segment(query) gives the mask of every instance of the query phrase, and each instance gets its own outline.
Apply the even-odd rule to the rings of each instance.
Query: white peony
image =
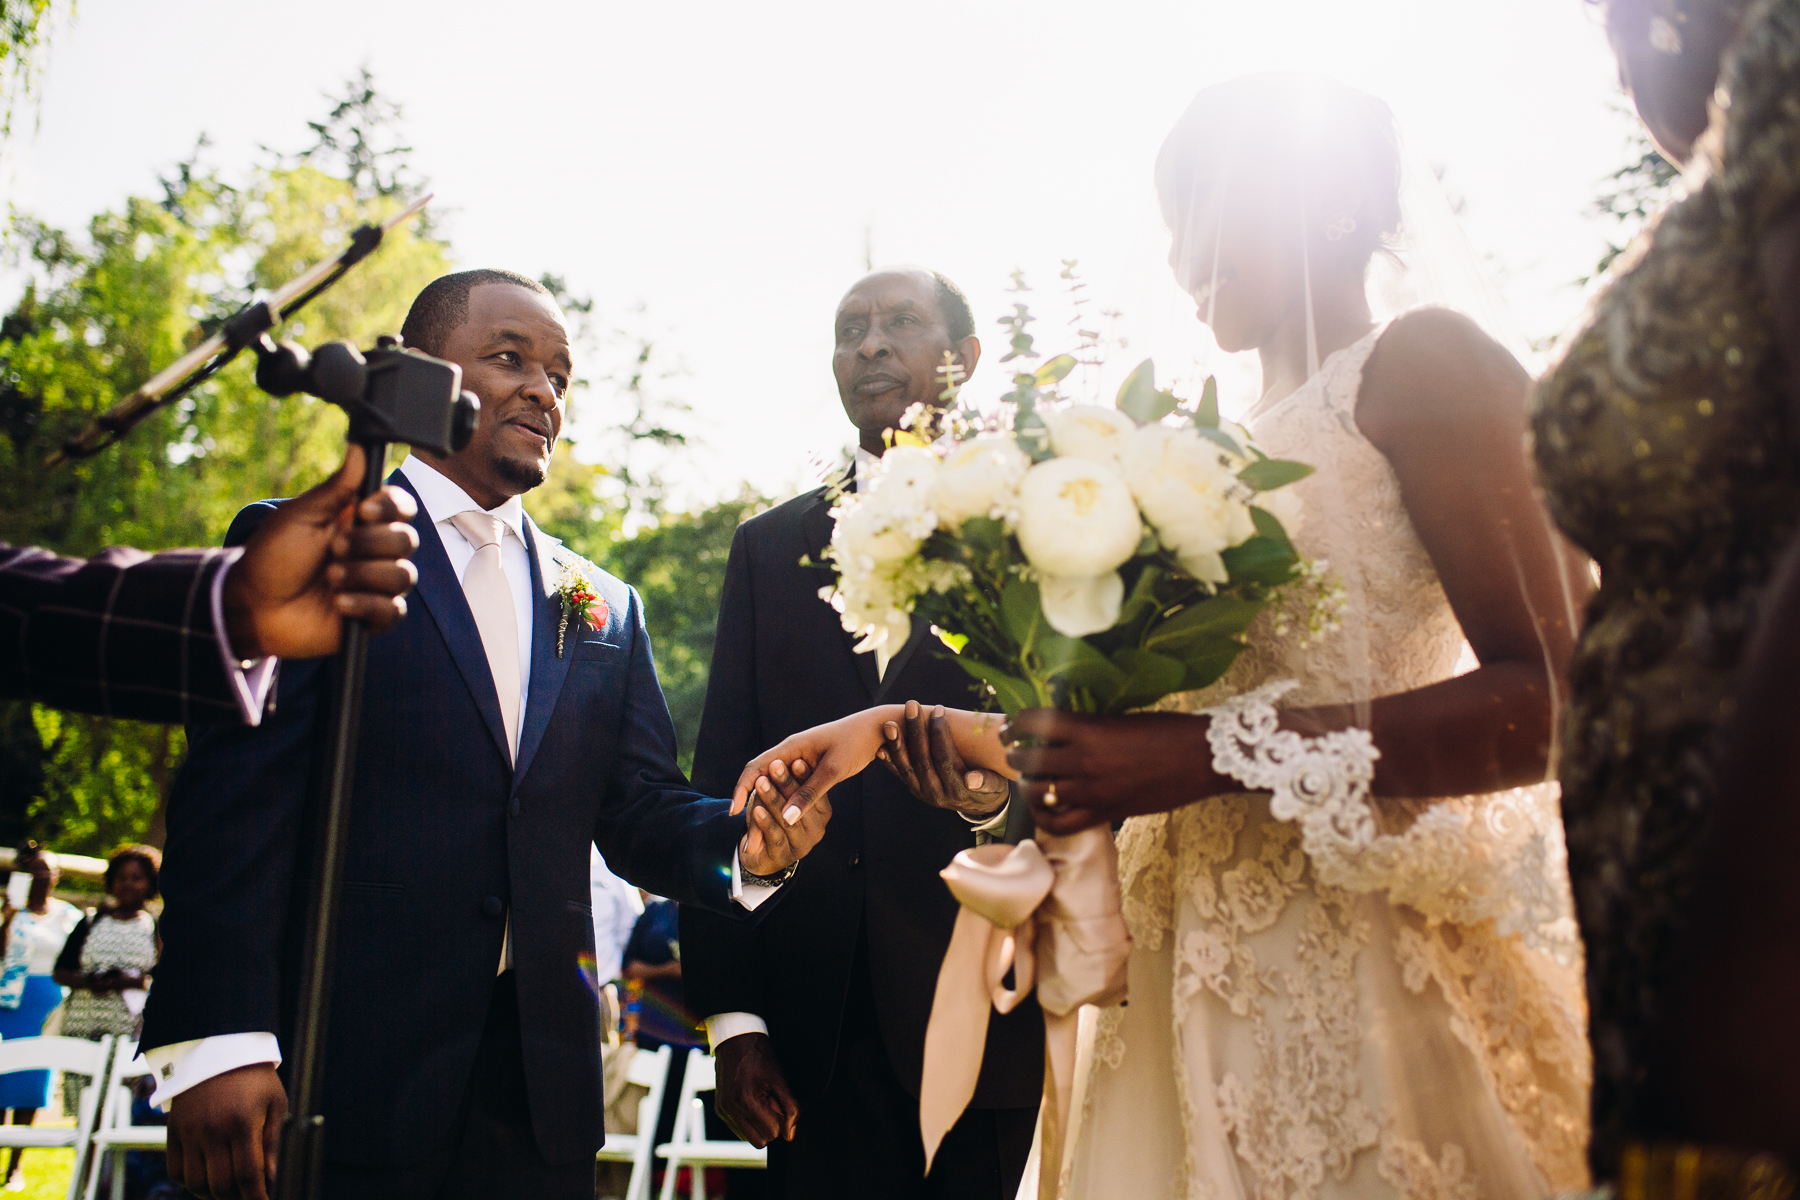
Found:
[[[1121,466],[1133,496],[1165,548],[1174,553],[1185,569],[1203,582],[1222,583],[1228,579],[1221,552],[1247,540],[1256,533],[1247,503],[1248,491],[1236,477],[1225,453],[1217,445],[1189,429],[1150,424],[1133,432],[1121,451]]]
[[[884,454],[872,479],[866,496],[858,496],[862,502],[875,504],[887,511],[913,513],[930,509],[930,496],[940,465],[936,456],[928,449],[916,446],[895,446]]]
[[[1120,451],[1125,441],[1137,428],[1136,422],[1128,415],[1116,409],[1090,405],[1078,405],[1065,409],[1043,411],[1041,415],[1050,435],[1051,446],[1056,456],[1080,458],[1117,465]]]
[[[1110,629],[1118,621],[1124,595],[1124,581],[1115,570],[1096,577],[1072,578],[1043,575],[1039,577],[1040,605],[1046,621],[1056,631],[1070,637],[1080,637]]]
[[[1131,557],[1142,538],[1142,522],[1130,490],[1114,469],[1086,458],[1054,458],[1031,467],[1020,486],[1017,537],[1028,560],[1042,575],[1089,580],[1113,571]]]
[[[932,491],[932,499],[939,525],[953,530],[972,517],[985,516],[1003,519],[1015,508],[1018,485],[1031,465],[1030,459],[1008,435],[988,434],[979,436],[957,447],[939,465]]]
[[[878,564],[895,562],[916,553],[922,541],[935,527],[935,514],[926,509],[924,513],[888,510],[872,496],[858,502],[844,505],[839,509],[832,539],[842,569],[871,569]]]

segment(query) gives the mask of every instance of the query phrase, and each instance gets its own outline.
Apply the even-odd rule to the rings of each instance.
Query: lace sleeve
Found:
[[[1280,727],[1274,702],[1297,685],[1282,679],[1206,710],[1214,768],[1253,789],[1270,791],[1272,816],[1298,824],[1303,848],[1320,883],[1357,892],[1386,892],[1391,902],[1410,906],[1430,920],[1470,925],[1491,919],[1501,936],[1518,935],[1529,946],[1565,964],[1574,961],[1580,948],[1567,885],[1566,852],[1554,784],[1437,801],[1402,834],[1383,834],[1369,793],[1379,752],[1367,730],[1352,729],[1310,738]]]
[[[1787,0],[1757,0],[1746,10],[1741,37],[1724,70],[1730,104],[1725,121],[1720,183],[1722,201],[1730,218],[1747,225],[1750,237],[1755,240],[1770,223],[1793,215],[1800,204],[1800,83],[1800,7]]]

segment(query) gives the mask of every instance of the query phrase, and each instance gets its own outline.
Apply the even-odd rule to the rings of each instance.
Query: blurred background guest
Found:
[[[685,1008],[679,940],[679,910],[676,902],[643,893],[643,911],[635,923],[623,954],[622,978],[627,981],[626,1030],[640,1052],[653,1052],[665,1045],[673,1047],[672,1062],[655,1136],[657,1145],[671,1140],[688,1049],[707,1045],[703,1025]]]
[[[65,1036],[98,1040],[107,1035],[137,1039],[146,990],[158,957],[157,922],[145,906],[159,894],[160,851],[147,845],[127,845],[112,853],[103,880],[108,901],[74,928],[57,958],[53,977],[58,984],[71,989],[62,1031]],[[64,1077],[65,1110],[75,1112],[88,1077],[70,1074]]]
[[[12,871],[28,876],[31,883],[22,908],[14,908],[9,895],[0,929],[0,944],[4,945],[4,960],[0,970],[0,1040],[40,1036],[47,1016],[63,1001],[64,991],[52,978],[56,960],[72,931],[82,922],[82,912],[75,906],[52,895],[60,874],[55,856],[31,842],[17,857]],[[10,1110],[13,1125],[30,1125],[48,1101],[49,1071],[39,1070],[0,1074],[0,1109]],[[26,1183],[21,1168],[22,1148],[13,1148],[6,1175],[5,1190],[22,1191]]]
[[[623,956],[637,921],[644,911],[644,904],[638,889],[613,873],[597,849],[591,847],[590,868],[591,902],[596,948],[595,983],[604,986],[622,979]]]

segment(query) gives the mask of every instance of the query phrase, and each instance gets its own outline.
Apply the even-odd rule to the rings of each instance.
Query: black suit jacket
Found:
[[[831,1078],[857,938],[865,932],[879,1024],[895,1075],[916,1095],[922,1070],[924,1036],[937,974],[959,908],[938,874],[960,850],[975,845],[973,829],[959,814],[931,808],[912,796],[878,763],[832,790],[833,817],[825,836],[782,892],[782,906],[752,928],[689,909],[682,910],[683,979],[688,1009],[701,1017],[741,1010],[763,1017],[789,1085],[802,1103],[819,1098]],[[722,792],[734,785],[744,762],[793,733],[884,701],[973,706],[972,681],[921,625],[878,683],[874,654],[857,654],[837,615],[817,594],[831,575],[800,562],[817,561],[831,534],[830,499],[822,487],[741,525],[730,554],[694,771],[696,786]],[[974,1107],[1019,1108],[1037,1105],[1042,1085],[1043,1024],[1034,1000],[1008,1016],[993,1016]]]
[[[37,548],[0,546],[0,699],[29,699],[64,709],[159,722],[236,721],[243,719],[228,681],[212,618],[211,591],[215,576],[234,559],[218,550],[178,550],[152,555],[130,548],[112,548],[89,560],[59,557]]]
[[[362,713],[328,1040],[324,1105],[327,1155],[336,1162],[400,1166],[442,1152],[478,1048],[509,910],[530,1108],[539,1148],[552,1163],[589,1156],[603,1141],[599,1010],[594,975],[588,843],[597,844],[616,873],[656,892],[724,911],[729,905],[729,866],[744,824],[723,802],[692,793],[676,764],[675,735],[658,685],[637,592],[602,572],[591,580],[611,612],[601,631],[570,626],[563,658],[554,653],[561,602],[554,591],[567,551],[526,523],[536,596],[530,685],[516,768],[509,764],[498,698],[472,614],[433,523],[421,504],[416,601],[397,629],[372,640]],[[169,803],[162,931],[165,947],[146,1017],[146,1047],[234,1032],[286,1030],[297,980],[321,713],[328,663],[289,664],[275,715],[258,731],[197,731]],[[269,505],[241,513],[230,536],[245,538]]]

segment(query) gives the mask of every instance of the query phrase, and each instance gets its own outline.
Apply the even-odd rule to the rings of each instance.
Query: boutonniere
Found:
[[[610,614],[607,603],[595,593],[584,572],[574,564],[564,564],[563,571],[557,590],[562,610],[558,628],[557,657],[563,658],[566,634],[571,621],[584,622],[595,631],[603,630]]]

